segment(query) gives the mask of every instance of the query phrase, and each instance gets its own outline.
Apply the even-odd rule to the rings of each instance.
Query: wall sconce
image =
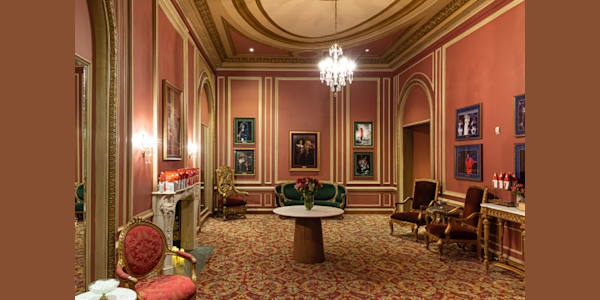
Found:
[[[193,157],[197,154],[198,150],[198,146],[194,143],[188,143],[188,144],[187,148],[189,157]]]
[[[154,149],[157,143],[157,141],[155,137],[148,135],[144,132],[141,132],[134,136],[133,142],[134,146],[138,147],[142,151],[142,155],[144,159],[145,164],[151,164],[152,162],[151,160]]]

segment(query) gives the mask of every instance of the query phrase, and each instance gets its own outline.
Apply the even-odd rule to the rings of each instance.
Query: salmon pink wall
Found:
[[[158,148],[158,172],[178,169],[184,167],[184,160],[163,160],[163,101],[162,97],[163,93],[162,81],[166,80],[182,92],[181,96],[183,101],[184,89],[184,41],[163,11],[159,8],[158,17],[158,72],[159,83],[158,128],[158,138],[161,142]],[[182,145],[184,153],[186,152],[185,146],[186,146],[184,137]],[[183,109],[183,103],[182,101],[182,111]],[[182,114],[182,121],[184,119]]]
[[[229,112],[231,116],[231,121],[228,125],[232,133],[230,136],[232,140],[235,130],[233,122],[234,118],[255,118],[254,136],[255,144],[243,144],[239,145],[226,141],[233,144],[233,149],[230,156],[229,165],[234,166],[235,157],[233,151],[236,149],[255,149],[255,156],[254,160],[255,170],[255,175],[236,175],[236,180],[243,181],[260,181],[259,174],[261,170],[261,153],[258,152],[258,145],[263,142],[260,138],[259,131],[260,126],[259,113],[259,100],[262,89],[262,78],[248,78],[240,79],[230,78],[229,84],[231,88]]]
[[[87,0],[75,0],[75,53],[79,55],[90,62],[92,62],[92,32],[90,16],[88,7]]]
[[[395,97],[398,102],[406,91],[409,84],[419,82],[431,92],[433,107],[433,118],[432,123],[434,135],[434,157],[435,171],[432,177],[441,181],[444,199],[463,202],[462,198],[468,187],[475,184],[490,187],[493,172],[504,171],[514,172],[514,143],[525,143],[525,137],[515,137],[514,126],[514,96],[525,93],[525,4],[502,0],[493,2],[489,5],[425,49],[395,71]],[[483,144],[483,182],[477,182],[454,179],[454,153],[456,145],[469,145],[472,144]],[[456,109],[478,103],[482,103],[482,139],[456,142],[454,134]],[[512,246],[511,256],[521,259],[520,237],[515,224],[510,224],[505,234],[504,246]],[[509,192],[489,189],[491,193],[504,200],[510,200],[512,196]],[[406,119],[417,120],[422,112],[411,109],[405,112]],[[500,126],[500,134],[496,135],[494,131],[495,126]],[[491,17],[495,12],[499,12],[495,17]],[[420,103],[419,108],[425,108]],[[492,232],[492,239],[496,233]]]
[[[133,111],[132,130],[133,134],[138,134],[144,132],[149,135],[153,135],[153,100],[154,96],[153,89],[153,67],[154,63],[153,58],[153,17],[152,19],[153,5],[151,1],[133,1],[133,32],[132,36],[133,42]],[[151,208],[152,176],[152,164],[145,164],[141,153],[137,147],[132,148],[133,170],[133,216]]]
[[[429,124],[420,124],[422,125],[411,126],[412,131],[413,135],[413,167],[413,178],[417,179],[420,178],[431,178],[430,169],[430,129]]]
[[[420,86],[414,86],[408,93],[405,104],[404,109],[404,114],[402,124],[411,124],[422,121],[430,119],[430,107],[429,100],[427,96],[426,91]]]
[[[208,126],[210,121],[210,117],[208,98],[206,88],[201,88],[201,96],[200,100],[201,104],[201,117],[200,122],[205,125]]]

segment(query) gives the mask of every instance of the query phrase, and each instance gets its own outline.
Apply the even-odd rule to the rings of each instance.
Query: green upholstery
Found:
[[[322,183],[323,187],[315,194],[315,205],[330,206],[344,209],[346,202],[346,189],[341,185],[326,183]],[[295,182],[290,183],[284,183],[275,187],[276,206],[304,205],[304,202],[301,197],[301,194],[294,188]]]
[[[75,188],[75,204],[74,208],[76,213],[83,213],[84,209],[84,203],[85,187],[83,183],[78,185]]]

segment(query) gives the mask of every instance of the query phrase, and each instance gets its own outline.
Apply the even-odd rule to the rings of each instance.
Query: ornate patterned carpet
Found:
[[[343,220],[333,219],[323,220],[323,233],[326,262],[312,265],[295,263],[292,257],[292,247],[294,228],[294,219],[280,219],[274,215],[248,215],[247,219],[232,220],[224,222],[217,219],[208,219],[198,236],[200,245],[214,246],[215,250],[198,278],[198,299],[525,299],[525,284],[520,276],[491,266],[489,273],[484,272],[473,251],[466,251],[454,246],[444,247],[444,260],[440,261],[437,253],[425,250],[423,238],[418,244],[408,229],[395,225],[394,237],[389,235],[388,215],[346,215]]]
[[[85,282],[84,265],[85,267],[85,250],[84,246],[85,232],[85,221],[75,221],[75,227],[74,250],[75,254],[74,271],[74,275],[75,295],[86,291]]]

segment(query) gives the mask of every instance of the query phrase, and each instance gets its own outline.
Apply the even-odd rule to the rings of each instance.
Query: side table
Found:
[[[131,290],[132,289],[118,287],[114,290],[106,294],[106,296],[116,296],[115,300],[136,300],[137,295],[135,291]],[[75,296],[75,300],[97,300],[102,296],[89,291],[88,292],[82,293]]]

